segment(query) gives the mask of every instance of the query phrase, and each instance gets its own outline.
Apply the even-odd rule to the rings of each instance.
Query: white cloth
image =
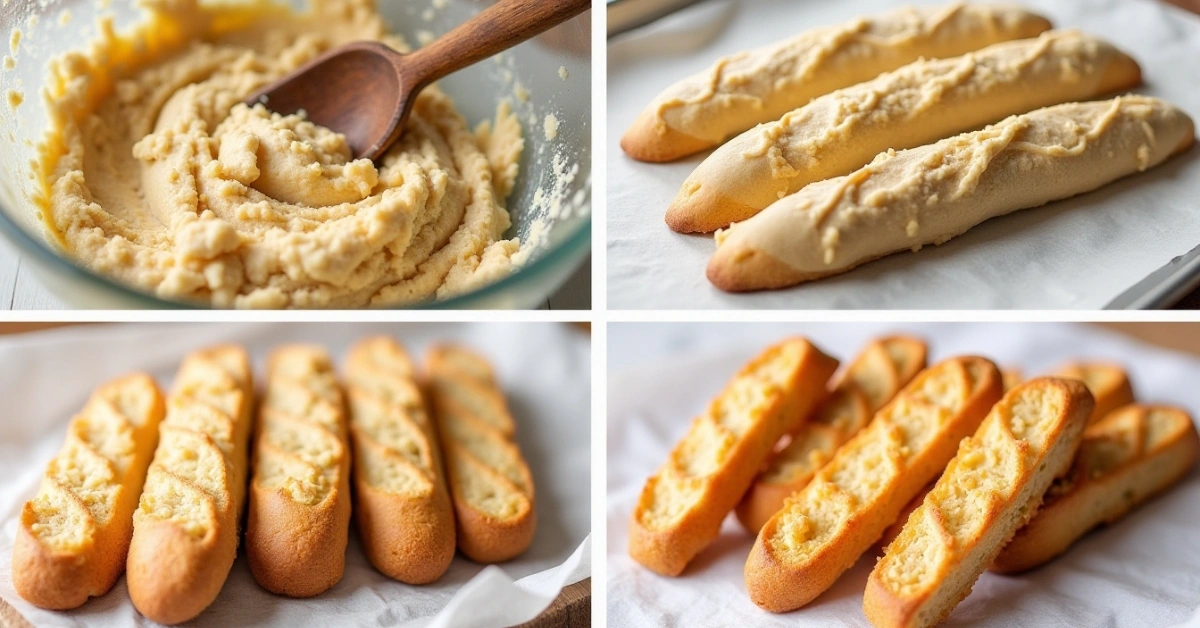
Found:
[[[747,598],[743,566],[754,540],[731,515],[724,523],[719,537],[677,578],[661,577],[641,567],[626,555],[629,518],[644,481],[658,467],[694,417],[743,363],[769,344],[791,334],[804,334],[826,351],[846,362],[873,336],[906,330],[930,341],[930,363],[955,355],[976,354],[990,357],[1001,367],[1020,367],[1027,378],[1047,372],[1072,359],[1108,359],[1127,365],[1138,400],[1175,404],[1200,414],[1200,360],[1147,346],[1103,330],[1085,326],[1013,324],[892,324],[888,325],[782,324],[733,325],[725,324],[613,324],[609,331],[609,381],[607,463],[607,617],[610,628],[651,625],[692,626],[869,626],[861,610],[863,587],[877,556],[872,548],[830,590],[799,611],[777,615],[761,610]],[[958,606],[944,626],[1070,626],[1074,628],[1164,627],[1189,621],[1200,601],[1200,470],[1196,467],[1178,485],[1109,526],[1090,533],[1059,558],[1037,570],[1016,577],[983,573],[970,596]]]
[[[611,42],[608,57],[608,304],[617,309],[809,308],[899,309],[1099,308],[1156,269],[1200,244],[1200,149],[1194,149],[1154,169],[1081,196],[989,221],[942,245],[888,257],[839,276],[788,289],[747,294],[728,294],[715,289],[705,278],[705,269],[715,247],[710,236],[674,234],[662,219],[683,181],[708,153],[669,164],[643,164],[630,159],[619,148],[619,138],[656,94],[678,79],[707,68],[717,57],[785,38],[810,27],[840,23],[858,16],[892,9],[900,3],[890,0],[840,0],[833,2],[782,0],[725,1],[705,3],[659,24]],[[1051,18],[1057,28],[1078,28],[1112,41],[1140,62],[1146,84],[1135,91],[1167,99],[1200,121],[1200,17],[1157,0],[1028,0],[1021,3]]]
[[[255,584],[241,553],[219,597],[191,626],[263,625],[272,626],[344,625],[461,628],[508,625],[532,619],[549,605],[562,587],[590,577],[590,341],[586,334],[562,324],[249,324],[95,326],[0,338],[0,396],[6,403],[0,418],[0,596],[35,625],[86,626],[153,625],[132,608],[123,577],[111,592],[69,612],[46,612],[27,604],[11,587],[11,552],[21,505],[35,493],[46,463],[61,446],[66,423],[96,385],[132,369],[146,370],[168,387],[181,357],[190,350],[218,342],[240,342],[251,352],[259,379],[269,349],[288,341],[316,342],[327,347],[339,365],[350,342],[367,335],[385,333],[399,338],[417,360],[434,341],[458,341],[478,350],[492,360],[518,423],[517,440],[531,468],[537,490],[538,529],[531,547],[515,560],[487,569],[458,555],[438,582],[416,587],[392,581],[372,568],[362,553],[352,521],[344,579],[329,591],[311,599],[294,600],[270,594]]]

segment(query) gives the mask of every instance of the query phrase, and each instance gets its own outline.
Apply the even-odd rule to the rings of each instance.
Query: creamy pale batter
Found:
[[[331,47],[357,40],[381,40],[403,51],[404,43],[388,33],[371,0],[313,0],[309,15],[267,5],[203,7],[195,0],[151,0],[151,19],[130,35],[116,35],[109,26],[89,50],[66,54],[54,63],[47,93],[53,122],[37,164],[44,197],[40,201],[48,231],[70,255],[89,268],[167,298],[200,300],[227,307],[346,307],[414,302],[461,293],[510,273],[519,242],[499,239],[510,223],[504,200],[513,186],[523,143],[518,119],[501,102],[495,122],[471,131],[448,97],[432,86],[421,93],[402,137],[378,163],[352,159],[344,137],[295,115],[285,117],[239,103],[249,94]]]

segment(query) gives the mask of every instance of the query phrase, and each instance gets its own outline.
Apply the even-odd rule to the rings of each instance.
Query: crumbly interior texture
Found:
[[[635,515],[643,526],[651,530],[668,528],[698,505],[713,475],[721,471],[748,431],[757,424],[775,418],[769,413],[788,392],[787,388],[810,354],[807,344],[801,341],[790,341],[771,348],[739,373],[710,405],[704,414],[695,419],[688,433],[672,452],[668,463],[648,481]]]
[[[297,345],[280,349],[274,354],[260,413],[259,433],[256,453],[255,482],[263,488],[281,491],[297,503],[314,506],[325,500],[338,484],[345,456],[343,402],[328,356],[322,348]]]
[[[80,551],[93,541],[96,530],[108,524],[118,506],[117,501],[133,467],[145,467],[147,460],[137,460],[136,439],[145,438],[145,428],[155,429],[151,417],[156,391],[148,378],[129,377],[99,389],[80,414],[72,420],[64,447],[50,462],[38,493],[30,502],[32,517],[26,521],[32,534],[47,547],[59,552]],[[130,500],[126,490],[124,499]]]
[[[436,488],[436,465],[429,434],[429,421],[419,392],[411,377],[412,371],[411,363],[403,349],[391,339],[373,339],[356,346],[347,364],[346,382],[348,386],[351,428],[355,446],[355,464],[360,477],[378,491],[420,499],[429,496]]]
[[[972,584],[1011,535],[1036,510],[1054,475],[1069,463],[1084,421],[1075,419],[1069,389],[1042,384],[1042,379],[1015,389],[996,405],[975,435],[962,441],[958,453],[920,507],[913,513],[895,541],[890,544],[871,577],[899,599],[915,601],[914,619],[904,625],[932,626],[942,619],[970,590]]]
[[[244,497],[245,457],[246,438],[249,432],[250,374],[241,349],[219,348],[189,356],[180,369],[160,431],[159,441],[134,520],[136,526],[153,521],[169,521],[196,539],[202,539],[216,531],[221,522],[239,511]]]
[[[224,307],[350,307],[407,303],[449,297],[510,273],[519,242],[499,239],[511,224],[504,200],[513,186],[523,145],[519,121],[502,101],[494,121],[471,131],[449,98],[434,86],[421,92],[402,138],[379,160],[353,159],[344,136],[294,115],[282,116],[240,103],[245,97],[330,48],[356,40],[379,40],[403,51],[408,46],[387,31],[371,0],[312,0],[310,12],[299,14],[264,2],[245,5],[201,5],[198,0],[147,0],[150,19],[131,34],[115,35],[109,22],[88,50],[65,54],[53,63],[47,94],[52,125],[35,166],[43,186],[42,213],[49,235],[75,259],[95,271],[166,298],[201,301]]]
[[[740,274],[739,262],[759,252],[784,264],[797,282],[839,272],[889,253],[944,242],[984,220],[1094,189],[1123,176],[1145,170],[1162,162],[1189,142],[1193,127],[1186,113],[1159,99],[1140,96],[1126,96],[1107,101],[1064,104],[1011,117],[979,131],[963,134],[915,149],[881,152],[870,164],[846,176],[814,183],[774,203],[757,215],[717,233],[717,252],[710,266],[730,274],[729,282],[744,290],[760,287],[761,277]]]
[[[940,435],[942,426],[962,408],[981,381],[972,368],[961,368],[957,362],[947,362],[928,370],[877,415],[867,427],[839,449],[833,460],[826,464],[807,487],[791,499],[775,519],[777,525],[769,532],[765,527],[762,539],[767,548],[788,564],[800,563],[825,550],[830,540],[842,533],[852,516],[876,505],[906,471],[912,459],[921,455],[933,439]]]

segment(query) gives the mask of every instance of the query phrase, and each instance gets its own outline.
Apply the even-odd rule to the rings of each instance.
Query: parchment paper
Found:
[[[189,626],[435,626],[439,628],[504,626],[531,620],[550,603],[562,587],[590,577],[590,342],[586,334],[562,324],[334,324],[106,325],[0,338],[0,399],[6,400],[0,418],[0,596],[37,626],[156,626],[138,614],[130,602],[123,577],[111,592],[69,612],[42,612],[17,596],[11,584],[11,552],[21,505],[35,494],[46,463],[60,447],[68,420],[80,409],[93,387],[132,369],[146,370],[168,388],[180,360],[187,351],[218,342],[241,342],[251,352],[260,384],[266,355],[274,346],[294,340],[326,345],[340,368],[345,351],[352,342],[366,335],[384,333],[396,336],[418,360],[432,341],[455,340],[477,349],[492,360],[518,424],[517,440],[529,464],[537,491],[538,528],[532,546],[514,561],[486,568],[457,555],[447,572],[433,584],[413,587],[389,579],[373,569],[363,556],[352,521],[345,574],[341,582],[322,595],[301,601],[275,596],[258,587],[249,572],[244,554],[240,554],[218,599]]]
[[[861,610],[864,585],[878,554],[870,549],[832,588],[800,611],[776,615],[759,609],[747,598],[743,567],[754,540],[731,515],[724,523],[720,535],[677,579],[657,576],[627,557],[628,520],[645,479],[654,472],[694,417],[746,361],[766,346],[790,334],[802,334],[845,362],[872,337],[905,330],[923,336],[931,345],[930,362],[967,353],[987,356],[1003,367],[1021,366],[1027,378],[1050,371],[1071,359],[1109,359],[1127,366],[1138,400],[1181,405],[1195,416],[1200,410],[1200,360],[1143,345],[1099,329],[1064,325],[1001,324],[846,325],[614,324],[610,325],[607,466],[607,617],[610,628],[645,626],[835,626],[870,627]],[[943,626],[1054,626],[1078,628],[1143,628],[1173,626],[1192,617],[1200,603],[1200,468],[1194,468],[1180,483],[1108,527],[1089,533],[1065,554],[1041,568],[1020,576],[983,575]]]
[[[900,5],[895,0],[714,0],[610,43],[608,59],[608,305],[617,309],[800,308],[1040,309],[1099,308],[1149,273],[1200,244],[1200,148],[1192,150],[1150,171],[1124,179],[1094,192],[986,222],[942,245],[888,257],[839,276],[783,290],[736,295],[718,291],[703,274],[715,246],[710,235],[681,235],[670,231],[662,217],[686,177],[708,153],[669,164],[644,164],[628,158],[619,148],[619,138],[653,96],[679,78],[703,70],[720,56],[779,40],[814,26],[833,24]],[[1106,38],[1140,62],[1146,84],[1136,92],[1166,98],[1200,121],[1200,18],[1159,0],[1021,0],[1023,4],[1051,18],[1057,28],[1075,27]]]

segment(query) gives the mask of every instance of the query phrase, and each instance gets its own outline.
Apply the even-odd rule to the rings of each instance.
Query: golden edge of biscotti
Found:
[[[154,380],[144,373],[133,373],[108,382],[96,390],[68,428],[67,441],[49,464],[37,496],[22,506],[12,557],[12,584],[18,595],[40,608],[63,610],[79,607],[91,597],[103,595],[110,590],[123,572],[132,530],[132,517],[157,440],[158,426],[165,411],[163,396]],[[101,522],[68,482],[52,479],[54,467],[76,456],[85,456],[112,474],[109,484],[116,481],[109,518]],[[101,443],[88,442],[85,424],[102,412],[118,422],[129,438],[127,468],[122,476],[114,458],[105,457]],[[52,517],[65,513],[77,530],[74,543],[57,542],[44,538],[38,529],[53,523],[43,521],[43,515]],[[139,416],[132,416],[111,398],[133,388],[140,388],[148,403]],[[37,503],[53,492],[61,504]],[[68,451],[70,445],[83,450]]]
[[[248,438],[252,422],[253,386],[249,358],[244,349],[234,345],[223,345],[192,353],[184,358],[167,401],[167,412],[160,426],[158,443],[134,519],[134,531],[127,559],[127,583],[131,600],[142,615],[163,624],[178,624],[196,617],[216,599],[235,560],[239,536],[239,524],[246,488]],[[216,495],[169,464],[178,462],[199,463],[204,454],[221,463],[214,488]],[[228,453],[223,452],[213,435],[197,430],[191,419],[203,420],[215,422],[229,433]],[[209,404],[214,389],[227,397],[231,412],[225,412]],[[210,373],[221,380],[219,389],[188,379],[194,372],[206,378]],[[187,440],[195,449],[175,460],[172,456],[181,453],[171,446]],[[187,517],[177,509],[185,505],[194,507],[202,521]],[[158,499],[184,495],[175,506]],[[198,530],[185,529],[185,524],[199,526]],[[165,489],[162,495],[157,492],[159,485]]]
[[[876,628],[916,628],[936,625],[945,619],[970,592],[979,575],[983,573],[1013,534],[1034,515],[1050,482],[1069,467],[1095,404],[1090,393],[1081,381],[1058,378],[1037,378],[1012,389],[995,405],[973,436],[963,440],[938,482],[876,564],[868,579],[863,604],[864,614]],[[945,508],[955,509],[955,500],[983,504],[982,511],[963,514],[966,537],[959,537]],[[1015,478],[995,477],[995,469],[1015,466]],[[983,485],[989,479],[1010,493],[1005,495]],[[1048,406],[1055,412],[1047,415],[1046,392],[1058,395]],[[1039,442],[1030,440],[1025,430],[1035,429]],[[900,563],[906,558],[921,562],[919,567]],[[1024,412],[1043,415],[1030,421]],[[934,529],[922,529],[927,521]],[[913,580],[898,583],[897,578]]]
[[[532,542],[536,530],[535,487],[526,461],[504,425],[492,425],[474,413],[462,399],[448,394],[435,382],[454,379],[465,385],[460,391],[469,394],[481,394],[500,399],[500,406],[507,407],[492,368],[483,357],[463,347],[444,345],[431,350],[427,363],[428,379],[435,384],[430,390],[457,520],[457,540],[459,549],[472,560],[482,563],[494,563],[508,560],[525,551]],[[502,512],[496,511],[493,498],[483,502],[473,497],[470,486],[487,485],[486,495],[506,497],[508,504]],[[456,438],[456,426],[478,440],[476,446],[489,448],[490,454],[476,455],[469,446]],[[490,464],[501,456],[519,477],[511,478]]]
[[[1055,372],[1055,376],[1078,379],[1087,385],[1095,400],[1095,409],[1089,422],[1093,423],[1107,416],[1116,409],[1134,403],[1135,398],[1131,382],[1126,371],[1121,366],[1114,363],[1096,362],[1078,362],[1065,365]]]
[[[903,247],[858,260],[839,268],[826,271],[810,271],[800,270],[757,248],[736,247],[723,245],[730,233],[730,229],[719,229],[715,236],[717,247],[706,267],[706,278],[718,289],[733,293],[780,289],[849,272],[862,265],[905,251],[912,250],[912,247]],[[1169,154],[1168,159],[1189,150],[1195,141],[1194,122],[1185,115],[1183,119],[1186,129],[1179,142]]]
[[[705,412],[693,421],[687,433],[672,450],[667,462],[648,479],[630,518],[629,554],[637,562],[661,575],[678,576],[691,560],[717,536],[721,522],[736,505],[780,437],[796,428],[827,394],[827,383],[839,364],[807,340],[796,337],[770,346],[741,368],[710,404]],[[769,388],[770,394],[750,408],[737,408],[736,416],[750,416],[751,425],[745,428],[740,438],[713,417],[729,402],[734,390],[744,382],[763,386],[763,375],[758,371],[780,360],[790,360],[786,377]],[[681,471],[689,461],[689,446],[706,433],[723,440],[727,446],[725,455],[716,467],[698,476]],[[674,482],[666,487],[671,490],[686,482],[696,488],[686,499],[685,510],[656,521],[655,501],[659,482]]]
[[[846,442],[808,485],[794,496],[762,527],[746,562],[744,573],[747,590],[753,603],[770,612],[787,612],[804,606],[826,590],[874,543],[916,492],[941,471],[954,454],[957,442],[972,433],[1002,394],[1001,374],[994,364],[984,358],[965,356],[946,360],[925,370],[878,412],[868,427]],[[904,408],[925,403],[947,412],[945,406],[921,399],[928,379],[961,376],[968,387],[956,413],[945,418],[936,426],[927,446],[907,461],[892,460],[899,468],[890,488],[874,496],[870,503],[863,503],[840,489],[828,478],[847,465],[845,458],[852,459],[879,439],[894,439],[901,430]],[[811,524],[806,513],[794,511],[809,502],[822,506],[835,500],[849,512],[835,533],[815,547],[806,549],[802,560],[790,560],[774,548],[777,531],[807,529]]]
[[[665,221],[676,232],[711,232],[727,227],[732,223],[749,219],[763,209],[764,205],[750,205],[745,200],[745,195],[738,197],[737,191],[760,186],[766,188],[780,183],[778,179],[772,181],[767,173],[747,169],[747,163],[742,154],[750,140],[768,132],[755,127],[720,148],[699,165],[684,184],[667,209]],[[1091,86],[1088,91],[1076,94],[1078,98],[1084,99],[1134,88],[1142,82],[1140,66],[1123,51],[1112,48],[1112,55],[1097,77],[1089,64],[1086,81],[1080,80],[1078,84]],[[1040,45],[1042,38],[1017,41],[1003,41],[992,46],[1006,49],[1015,44]],[[1040,106],[1049,106],[1073,99],[1066,94],[1056,99],[1043,101]],[[1013,80],[1010,87],[1014,90],[1030,89],[1025,80]],[[895,125],[866,131],[867,133],[882,134],[882,140]],[[876,81],[845,88],[851,91],[868,85],[875,90],[881,89]],[[943,127],[944,136],[970,129]],[[1070,36],[1071,31],[1055,31],[1041,35]],[[848,172],[833,172],[815,178],[820,179],[841,175]],[[993,47],[967,53],[973,55],[987,54]],[[1025,110],[1014,108],[1004,113],[1019,114]],[[839,90],[819,98],[831,98],[843,91]],[[789,191],[789,182],[778,194],[783,195]],[[785,117],[768,125],[780,125]],[[959,107],[973,105],[969,102],[962,102]],[[891,145],[896,149],[910,147]],[[857,163],[855,169],[867,163]],[[805,111],[803,106],[794,112]],[[954,107],[959,111],[971,110]],[[902,71],[911,64],[896,70]],[[1063,57],[1064,64],[1070,59]],[[980,120],[984,123],[994,120]]]
[[[990,569],[997,573],[1015,573],[1038,567],[1065,552],[1087,532],[1103,524],[1111,524],[1146,501],[1168,489],[1194,467],[1200,454],[1200,437],[1190,416],[1182,409],[1164,406],[1135,405],[1121,408],[1088,427],[1071,471],[1052,485],[1041,508],[1000,552]],[[1089,461],[1089,449],[1101,453],[1115,442],[1137,443],[1139,449],[1111,468],[1094,469]],[[1154,442],[1149,442],[1151,413],[1161,413],[1162,419],[1170,424]]]
[[[439,578],[451,564],[455,548],[455,522],[436,435],[415,377],[415,370],[405,349],[391,337],[382,336],[363,339],[350,348],[346,359],[345,382],[350,411],[350,430],[353,454],[354,513],[365,555],[374,567],[387,576],[409,584],[426,584]],[[376,486],[381,473],[400,482],[389,486]],[[368,421],[387,423],[387,433],[378,431]],[[406,438],[404,443],[386,442],[398,432]],[[415,462],[402,449],[413,453]]]
[[[891,336],[872,341],[836,379],[831,393],[812,417],[793,434],[785,447],[773,455],[737,507],[736,514],[743,527],[752,534],[757,534],[769,518],[782,507],[787,497],[806,486],[819,467],[831,457],[838,447],[868,423],[875,412],[927,366],[927,346],[922,340],[906,336]],[[868,389],[881,391],[882,398],[872,401],[864,388],[858,385],[863,377],[876,380]],[[885,359],[890,370],[885,374],[872,369],[873,360]],[[854,417],[842,430],[833,424],[846,412]],[[786,466],[790,472],[785,475],[780,466]]]
[[[658,163],[671,162],[715,146],[716,144],[686,134],[658,120],[650,106],[640,113],[633,123],[622,136],[619,147],[630,157],[641,162]]]
[[[259,585],[271,592],[292,597],[310,597],[327,590],[343,578],[350,514],[350,461],[344,397],[334,375],[332,362],[323,348],[300,345],[289,345],[276,349],[269,358],[266,388],[259,410],[249,496],[246,536],[246,550],[250,571]],[[267,434],[269,424],[290,431],[293,437],[310,441],[301,447],[313,447],[313,437],[324,442],[306,455],[328,457],[324,465],[270,441]],[[268,459],[304,476],[286,475],[279,481],[266,478]],[[283,474],[282,467],[273,472]]]

